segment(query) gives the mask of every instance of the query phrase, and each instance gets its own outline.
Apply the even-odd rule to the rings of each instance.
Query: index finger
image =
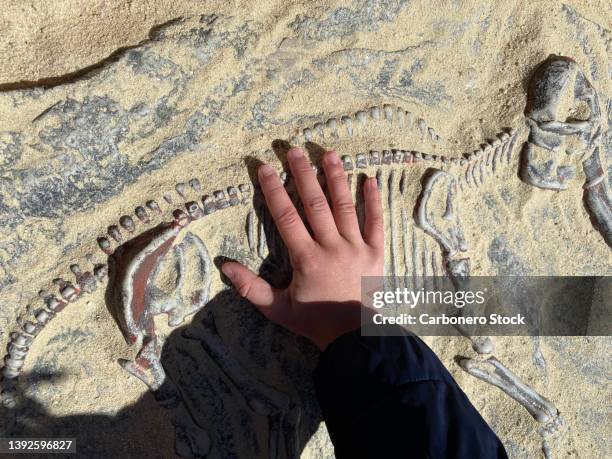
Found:
[[[311,248],[314,242],[286,191],[279,177],[270,165],[265,164],[260,167],[258,171],[259,181],[269,210],[275,222],[281,236],[290,253],[294,254],[303,253]]]

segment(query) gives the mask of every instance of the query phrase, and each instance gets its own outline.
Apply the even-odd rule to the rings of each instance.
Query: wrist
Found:
[[[361,328],[363,321],[373,314],[372,310],[364,306],[360,302],[354,301],[349,302],[337,302],[322,304],[323,310],[327,313],[317,321],[318,325],[310,338],[314,343],[322,352],[334,341],[341,336],[345,334]]]

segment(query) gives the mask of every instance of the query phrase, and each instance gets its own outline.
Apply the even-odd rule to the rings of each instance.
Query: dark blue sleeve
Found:
[[[354,458],[358,457],[387,458],[403,457],[418,458],[508,458],[503,445],[474,407],[431,349],[418,338],[399,331],[404,336],[362,336],[358,330],[339,337],[323,352],[315,373],[315,386],[320,406],[338,458]]]

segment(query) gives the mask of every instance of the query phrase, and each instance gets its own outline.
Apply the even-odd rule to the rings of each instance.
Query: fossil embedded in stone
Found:
[[[436,134],[434,129],[432,128],[428,128],[428,133],[431,140],[436,141],[438,138],[437,134]]]
[[[186,209],[188,214],[191,219],[192,220],[196,220],[204,216],[204,213],[200,206],[199,206],[197,202],[193,201],[192,201],[185,204]]]
[[[5,365],[10,368],[14,369],[20,372],[25,362],[24,358],[20,358],[14,357],[9,354],[5,356],[4,361]]]
[[[427,130],[427,125],[424,119],[420,118],[417,121],[417,126],[423,137],[426,134]]]
[[[45,324],[54,317],[54,314],[45,310],[41,309],[34,316],[38,324]]]
[[[112,249],[110,241],[105,237],[101,237],[97,239],[98,245],[103,252],[107,254],[111,254],[113,250]]]
[[[175,186],[175,190],[180,197],[184,198],[186,197],[186,185],[183,183],[177,183]]]
[[[251,196],[251,186],[248,184],[239,184],[238,187],[239,190],[242,195],[242,203],[247,205]]]
[[[385,118],[387,121],[391,122],[393,121],[394,109],[391,105],[387,104],[383,105],[383,110]]]
[[[250,209],[248,215],[247,214],[246,229],[247,243],[251,252],[255,254],[256,244],[255,235],[256,229],[255,231],[256,224],[255,219],[256,221],[255,211],[252,209]]]
[[[558,416],[558,411],[554,405],[548,400],[522,381],[518,376],[513,373],[494,357],[492,357],[484,361],[479,361],[474,359],[464,358],[459,361],[460,366],[468,373],[484,381],[497,387],[521,404],[538,422],[543,423],[550,421]]]
[[[31,345],[32,341],[33,341],[31,336],[28,336],[20,332],[14,332],[12,333],[11,334],[11,343],[22,348],[27,348]]]
[[[65,282],[65,283],[60,289],[60,295],[66,300],[70,302],[74,301],[79,297],[80,293],[80,289],[69,282]]]
[[[349,155],[345,155],[343,156],[342,157],[342,162],[344,170],[347,171],[353,170],[354,167],[352,157]]]
[[[2,370],[2,376],[7,379],[14,379],[18,377],[20,373],[18,370],[12,369],[8,367],[3,367]]]
[[[97,264],[94,268],[94,275],[98,281],[101,281],[108,276],[108,266],[105,264]]]
[[[251,186],[248,184],[239,184],[238,188],[239,190],[243,195],[243,197],[250,197],[251,193]]]
[[[97,286],[97,283],[95,278],[91,272],[83,272],[77,264],[70,265],[70,269],[73,273],[75,275],[76,281],[80,289],[86,293],[90,293],[96,290]]]
[[[146,210],[143,206],[139,206],[135,208],[135,214],[138,219],[142,222],[144,223],[148,223],[150,219],[148,214]]]
[[[289,398],[272,387],[259,381],[247,372],[235,359],[231,358],[231,352],[219,334],[212,316],[204,316],[201,322],[207,332],[195,334],[187,330],[184,336],[189,339],[197,340],[206,351],[215,361],[222,371],[237,388],[253,410],[260,415],[269,416],[279,412],[286,412],[289,406]]]
[[[401,128],[404,126],[405,120],[405,112],[402,108],[398,107],[397,106],[396,113],[397,123],[400,128]]]
[[[313,137],[312,136],[312,130],[309,128],[307,128],[303,130],[303,133],[305,140],[309,142],[312,141]]]
[[[406,111],[406,126],[408,129],[412,129],[414,124],[414,116],[412,112]]]
[[[356,119],[361,125],[362,127],[366,126],[368,117],[366,112],[364,111],[357,111],[355,115]]]
[[[234,206],[239,205],[240,201],[238,197],[238,191],[235,187],[231,186],[227,188],[227,191],[229,199],[230,206]]]
[[[17,405],[17,391],[13,388],[3,388],[0,392],[0,399],[4,407],[8,409],[14,409]],[[7,379],[6,382],[13,381],[15,379]]]
[[[338,137],[337,126],[337,121],[335,118],[331,118],[326,122],[326,126],[327,128],[330,132],[333,137]]]
[[[112,225],[108,227],[108,234],[117,242],[122,242],[123,238],[121,233],[119,229],[116,225]]]
[[[49,297],[46,301],[47,307],[52,311],[56,313],[57,313],[61,311],[66,307],[67,303],[66,301],[58,299],[59,298],[53,297]]]
[[[351,137],[353,136],[353,122],[352,118],[348,116],[341,117],[341,121],[345,127],[348,136]]]
[[[213,192],[214,197],[216,202],[217,209],[222,209],[226,208],[230,206],[229,202],[227,200],[225,192],[221,190],[218,190]]]
[[[157,214],[159,214],[162,212],[160,207],[158,203],[154,200],[148,200],[146,204],[147,208],[148,208],[152,211]]]
[[[20,346],[17,345],[12,342],[10,342],[8,348],[8,353],[11,357],[19,359],[20,358],[24,358],[27,356],[29,349],[28,347]]]
[[[22,330],[27,334],[33,337],[37,335],[40,329],[37,325],[30,321],[23,321],[22,326]]]
[[[356,155],[356,167],[362,169],[367,167],[367,158],[365,154],[361,153]]]
[[[133,219],[129,216],[127,215],[123,215],[125,216],[120,217],[119,222],[120,225],[127,231],[131,233],[134,232],[135,228],[135,224]]]
[[[210,195],[206,195],[202,198],[203,208],[204,214],[207,215],[211,214],[216,211],[216,206],[213,197],[209,196]]]
[[[8,349],[9,353],[14,352],[20,352],[25,355],[29,350],[29,343],[27,341],[25,336],[17,334],[14,334],[9,342]]]
[[[324,132],[324,127],[322,123],[315,123],[313,127],[314,132],[322,139],[325,137]]]
[[[193,178],[189,180],[189,184],[192,189],[197,192],[198,192],[201,190],[201,186],[200,182],[197,178]]]
[[[187,226],[191,220],[190,218],[183,210],[179,209],[175,209],[173,212],[173,217],[175,222],[181,227]]]

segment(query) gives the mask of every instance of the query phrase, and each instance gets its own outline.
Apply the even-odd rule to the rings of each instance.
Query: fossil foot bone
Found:
[[[287,412],[289,405],[289,398],[284,394],[252,377],[232,356],[229,349],[219,334],[212,316],[202,318],[203,330],[196,332],[190,329],[184,329],[185,338],[198,340],[206,351],[213,359],[226,376],[230,379],[245,399],[250,408],[257,414],[268,416],[281,412]]]
[[[535,420],[541,423],[548,423],[554,421],[559,415],[557,408],[551,402],[531,388],[494,357],[491,357],[484,361],[467,358],[460,360],[459,364],[468,373],[484,381],[497,387],[519,403],[533,416]]]

